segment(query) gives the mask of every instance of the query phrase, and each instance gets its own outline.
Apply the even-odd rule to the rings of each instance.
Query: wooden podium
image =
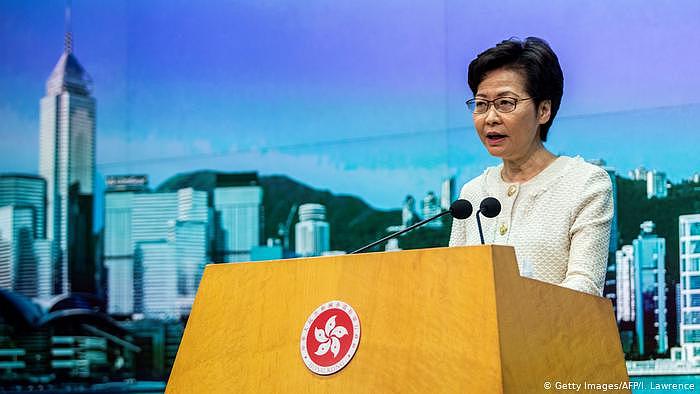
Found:
[[[544,393],[548,381],[554,393],[556,383],[611,384],[629,381],[611,304],[609,300],[519,276],[512,247],[486,246],[443,248],[246,263],[208,265],[205,270],[166,390],[170,393],[259,393],[264,392],[393,393]],[[352,306],[361,321],[361,338],[354,358],[339,372],[326,376],[316,375],[305,366],[300,353],[300,337],[308,317],[318,306],[332,300],[340,300]]]

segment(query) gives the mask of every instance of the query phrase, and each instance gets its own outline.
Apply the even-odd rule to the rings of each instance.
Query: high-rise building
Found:
[[[687,362],[696,366],[700,366],[700,214],[679,216],[680,276],[680,344]]]
[[[141,290],[142,296],[141,303],[142,307],[141,311],[146,317],[166,319],[171,318],[177,318],[181,315],[178,306],[178,274],[175,249],[173,244],[165,240],[139,241],[136,246],[136,253],[140,268],[143,286]]]
[[[44,179],[38,176],[23,174],[1,174],[0,179],[0,206],[5,208],[2,212],[2,221],[5,225],[4,234],[0,234],[1,242],[5,244],[4,255],[0,257],[0,276],[13,283],[0,284],[0,286],[17,291],[28,297],[47,297],[50,292],[50,275],[50,262],[45,260],[50,257],[51,248],[50,243],[45,240],[45,213],[46,183]]]
[[[216,262],[231,262],[250,261],[252,247],[260,245],[262,230],[262,208],[263,190],[259,183],[257,173],[234,173],[232,174],[217,174],[216,185],[213,196],[215,213],[216,248],[214,258]]]
[[[424,218],[428,218],[436,215],[442,212],[441,211],[439,202],[433,191],[429,191],[425,197],[422,202],[422,213]],[[433,228],[440,228],[444,225],[441,220],[433,220],[433,221],[426,223],[424,227]]]
[[[207,224],[206,220],[178,220],[172,223],[168,240],[175,248],[175,255],[177,259],[178,283],[178,297],[185,299],[184,304],[191,304],[196,293],[203,268],[207,261],[207,245],[208,241],[207,232]]]
[[[640,225],[642,230],[638,238],[633,241],[633,245],[635,285],[635,328],[638,350],[640,354],[664,353],[668,350],[666,294],[665,269],[665,239],[654,234],[654,222],[646,221]]]
[[[617,296],[616,315],[618,322],[633,322],[635,319],[635,310],[636,312],[635,298],[634,248],[630,245],[624,245],[621,249],[616,252],[616,292]]]
[[[47,239],[39,239],[34,241],[34,251],[36,259],[37,269],[37,297],[43,299],[50,299],[52,295],[53,283],[53,278],[52,274],[53,268],[53,263],[55,260],[55,254],[56,250],[52,241]]]
[[[32,236],[36,239],[42,239],[46,237],[46,229],[45,225],[46,217],[46,181],[41,177],[35,175],[23,174],[0,174],[0,207],[9,205],[26,206],[33,208],[33,221],[35,223]]]
[[[188,188],[166,193],[149,193],[145,187],[134,189],[108,189],[105,198],[105,260],[108,270],[108,313],[116,314],[142,313],[148,317],[169,318],[189,313],[204,264],[208,261],[209,249],[209,215],[207,193]]]
[[[118,192],[108,189],[105,196],[104,249],[104,262],[107,270],[108,314],[128,315],[134,313],[134,252],[132,238],[132,223],[134,192]]]
[[[648,171],[646,170],[644,166],[639,166],[633,170],[628,173],[629,177],[633,180],[642,181],[640,180],[646,181],[647,179],[647,175]]]
[[[15,271],[12,249],[12,243],[8,236],[0,233],[0,289],[4,289],[13,290]],[[0,220],[4,221],[8,220],[5,218],[0,218]],[[9,224],[2,224],[3,227],[7,227]]]
[[[29,297],[34,297],[38,296],[37,281],[37,266],[33,248],[34,238],[34,212],[33,207],[8,205],[0,208],[0,242],[5,243],[5,249],[0,257],[0,287],[15,291]]]
[[[63,294],[73,291],[95,292],[95,262],[92,253],[92,202],[95,162],[95,116],[96,100],[91,96],[92,80],[73,53],[71,32],[67,32],[64,51],[46,83],[46,93],[40,103],[40,140],[39,171],[41,176],[46,179],[46,237],[55,242],[56,252],[53,273],[53,294]]]
[[[416,211],[416,202],[413,196],[407,195],[404,202],[402,209],[402,226],[405,228],[410,226],[420,221],[418,214]]]
[[[33,230],[33,213],[30,207],[5,206],[0,208],[0,240],[4,245],[3,252],[0,256],[0,287],[3,288],[16,291],[20,281],[20,269],[32,265],[31,256],[33,239],[31,235]]]
[[[441,186],[440,203],[442,210],[449,210],[451,205],[455,198],[456,193],[455,186],[455,177],[451,176],[443,181]]]
[[[647,184],[647,198],[650,199],[654,197],[659,198],[664,198],[668,196],[667,187],[667,178],[665,173],[654,170],[647,172],[646,186]]]
[[[299,221],[295,226],[295,251],[298,256],[320,256],[325,252],[330,250],[330,229],[329,224],[326,220],[326,209],[324,205],[318,204],[303,204],[299,206]]]

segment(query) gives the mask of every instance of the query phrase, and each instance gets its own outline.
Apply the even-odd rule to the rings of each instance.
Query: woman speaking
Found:
[[[465,103],[471,112],[477,134],[488,153],[503,160],[498,166],[487,168],[482,174],[465,184],[459,197],[477,204],[487,197],[495,197],[501,202],[502,210],[497,217],[482,222],[485,242],[514,246],[521,273],[536,279],[591,294],[602,295],[606,269],[613,206],[611,181],[606,171],[577,157],[555,156],[543,146],[560,105],[563,92],[563,75],[556,55],[544,40],[531,37],[522,41],[515,39],[506,40],[478,55],[468,66],[468,83],[474,97]],[[454,219],[449,246],[475,245],[480,243],[475,220],[473,216],[463,220]]]

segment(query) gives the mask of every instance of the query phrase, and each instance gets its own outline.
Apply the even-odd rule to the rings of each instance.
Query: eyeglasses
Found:
[[[493,100],[487,100],[478,98],[474,98],[466,101],[466,105],[471,112],[475,114],[482,114],[487,112],[492,104],[498,113],[508,113],[514,111],[518,102],[532,99],[534,97],[524,98],[501,97]]]

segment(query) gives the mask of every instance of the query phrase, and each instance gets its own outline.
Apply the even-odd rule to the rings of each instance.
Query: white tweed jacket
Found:
[[[560,156],[539,174],[525,183],[505,183],[501,176],[502,165],[487,168],[483,174],[473,179],[463,186],[459,197],[470,201],[477,210],[480,202],[486,197],[495,197],[502,203],[501,213],[493,219],[481,217],[485,243],[490,244],[510,245],[514,247],[520,271],[535,279],[595,295],[602,295],[607,263],[611,223],[613,215],[612,182],[606,171],[577,157]],[[475,214],[466,219],[453,221],[449,246],[476,245],[480,244]]]

